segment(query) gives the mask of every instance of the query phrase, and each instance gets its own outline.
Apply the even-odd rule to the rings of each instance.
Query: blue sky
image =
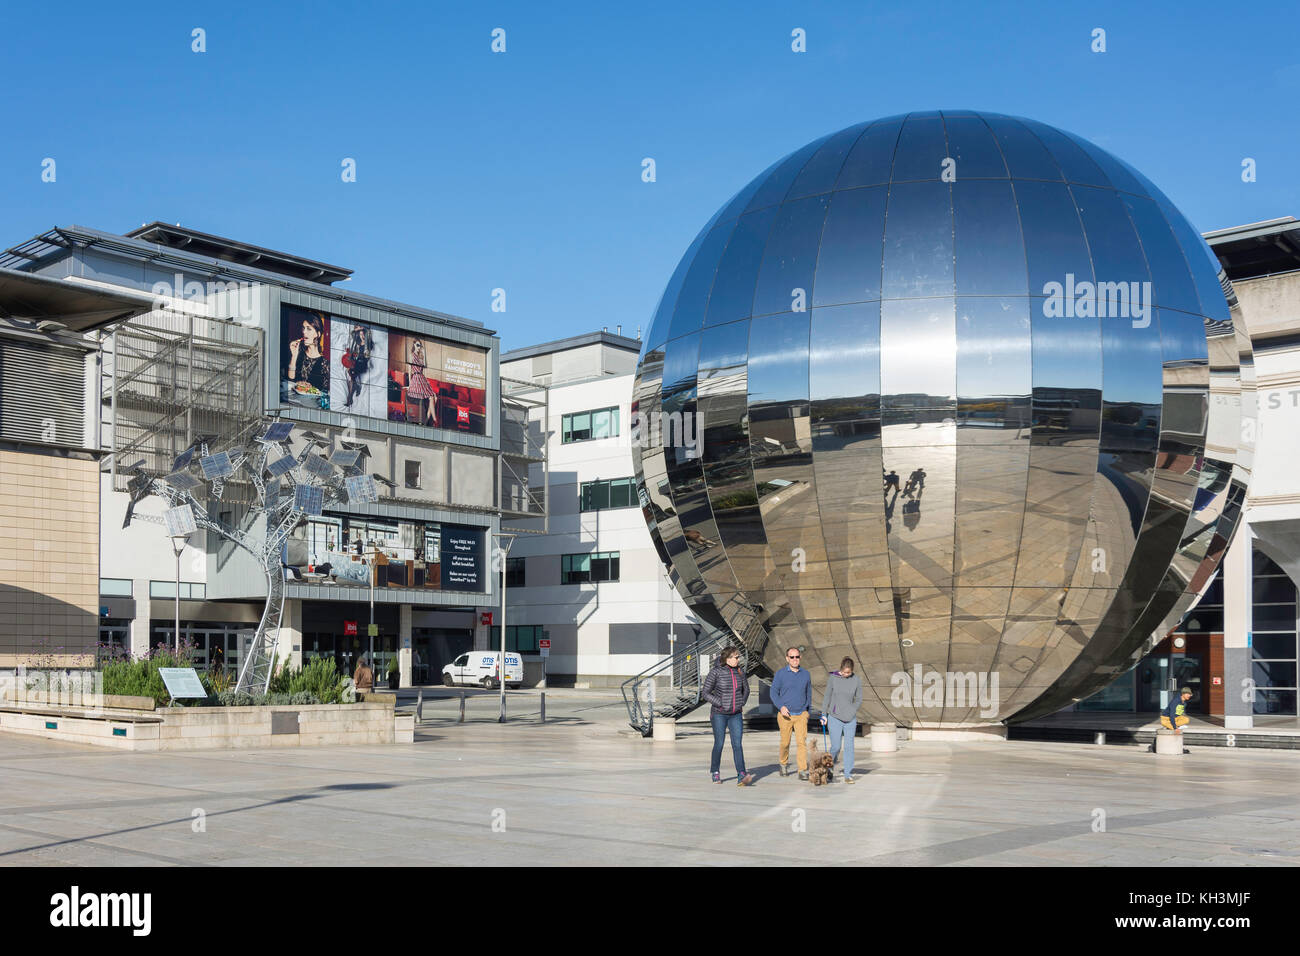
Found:
[[[500,331],[506,349],[600,328],[644,329],[679,256],[716,207],[771,162],[814,138],[866,119],[917,109],[974,108],[1029,116],[1083,135],[1142,169],[1201,231],[1300,212],[1300,125],[1295,122],[1300,91],[1299,13],[1294,5],[1151,4],[795,3],[508,4],[284,3],[274,5],[144,2],[120,5],[76,1],[53,6],[7,4],[0,16],[0,71],[6,91],[4,144],[0,149],[0,246],[7,247],[52,226],[76,223],[121,232],[157,218],[356,269],[353,289],[473,318]],[[207,53],[191,52],[191,29],[206,30]],[[505,29],[507,53],[491,53],[491,30]],[[357,182],[341,182],[343,158],[357,160]],[[790,51],[794,28],[807,31],[807,53]],[[1107,53],[1091,52],[1091,31],[1106,30]],[[1245,156],[1257,160],[1257,182],[1240,180]],[[492,289],[506,289],[506,312],[491,312]],[[57,161],[57,182],[40,181],[45,157]],[[640,179],[645,156],[656,160],[657,182]]]

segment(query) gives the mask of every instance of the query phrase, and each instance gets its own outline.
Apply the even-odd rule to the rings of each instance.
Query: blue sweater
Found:
[[[1178,717],[1187,716],[1186,711],[1186,705],[1190,703],[1190,698],[1187,702],[1182,700],[1181,694],[1171,696],[1171,697],[1163,713],[1176,728],[1176,722]]]
[[[785,706],[793,717],[808,712],[811,705],[811,679],[809,673],[802,668],[796,673],[787,666],[780,669],[774,676],[771,688],[771,702],[778,711]]]

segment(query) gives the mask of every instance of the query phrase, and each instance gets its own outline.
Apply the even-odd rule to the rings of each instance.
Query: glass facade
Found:
[[[1251,660],[1251,677],[1255,687],[1254,714],[1275,715],[1297,715],[1297,587],[1276,563],[1257,549],[1253,553]]]
[[[865,718],[916,725],[983,722],[1050,712],[1100,689],[1133,664],[1147,636],[1173,626],[1212,572],[1238,519],[1249,463],[1231,447],[1206,454],[1206,434],[1239,435],[1241,365],[1251,357],[1234,325],[1235,297],[1200,238],[1163,194],[1134,169],[1085,140],[1028,119],[959,111],[906,114],[852,127],[791,153],[740,191],[702,230],[672,275],[645,337],[634,393],[633,418],[651,426],[634,452],[641,506],[673,581],[696,614],[762,648],[769,666],[780,667],[786,647],[799,646],[816,684],[845,654],[860,661]],[[924,695],[919,682],[956,673],[987,682],[995,707],[952,694]],[[1211,380],[1227,400],[1208,404]]]

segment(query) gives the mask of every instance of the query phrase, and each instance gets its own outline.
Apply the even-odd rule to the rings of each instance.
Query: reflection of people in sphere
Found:
[[[289,346],[290,354],[286,374],[288,380],[305,382],[323,392],[328,391],[328,364],[322,348],[324,332],[323,322],[318,313],[311,313],[303,320],[301,337],[291,342]]]
[[[411,347],[409,362],[410,368],[410,378],[407,391],[407,398],[428,403],[421,423],[425,423],[428,419],[434,415],[436,393],[426,378],[424,372],[427,362],[422,342],[416,338]]]
[[[340,361],[346,370],[347,393],[344,404],[344,408],[350,408],[355,397],[361,392],[361,379],[369,369],[373,350],[373,339],[369,330],[362,326],[353,326],[346,349]]]

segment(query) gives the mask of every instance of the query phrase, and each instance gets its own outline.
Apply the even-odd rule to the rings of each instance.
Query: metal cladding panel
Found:
[[[639,408],[678,426],[643,444],[634,459],[655,543],[683,597],[710,620],[722,621],[775,668],[795,645],[818,685],[848,656],[864,680],[864,719],[930,726],[988,723],[1054,708],[1104,684],[1203,589],[1235,526],[1249,468],[1249,443],[1206,450],[1207,435],[1232,435],[1249,398],[1241,380],[1250,355],[1236,340],[1224,287],[1196,232],[1148,179],[1095,145],[1041,123],[993,113],[946,111],[890,117],[824,137],[772,165],[713,216],[679,263],[651,322],[637,382]],[[1209,405],[1210,390],[1239,398]]]

